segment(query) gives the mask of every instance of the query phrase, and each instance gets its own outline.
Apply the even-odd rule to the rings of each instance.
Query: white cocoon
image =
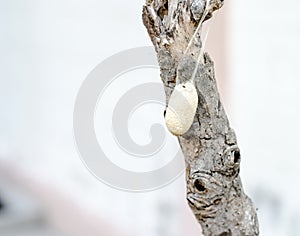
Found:
[[[181,84],[176,85],[170,97],[167,109],[166,108],[165,120],[168,130],[173,134],[177,136],[182,135],[188,131],[192,124],[195,116],[198,104],[198,95],[195,87],[192,82],[186,82]]]

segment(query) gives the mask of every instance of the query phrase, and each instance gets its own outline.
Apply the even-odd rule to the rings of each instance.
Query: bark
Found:
[[[221,102],[215,78],[213,61],[205,52],[196,73],[195,82],[199,102],[196,115],[192,125],[188,132],[178,138],[186,163],[187,199],[189,205],[201,226],[204,235],[259,235],[258,223],[256,211],[250,198],[244,193],[239,175],[241,157],[234,130],[230,127],[229,122]],[[183,82],[190,79],[194,71],[202,44],[199,33],[187,53],[185,51],[197,27],[204,10],[206,0],[147,0],[143,10],[143,21],[156,51],[160,67],[162,80],[165,90],[167,104],[176,82]],[[209,0],[209,13],[205,19],[212,17],[212,13],[223,6],[223,0]]]

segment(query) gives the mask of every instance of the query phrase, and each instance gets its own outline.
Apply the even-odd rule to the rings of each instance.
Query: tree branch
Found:
[[[259,233],[256,211],[249,197],[244,193],[239,175],[241,157],[234,131],[230,127],[225,111],[221,103],[214,72],[214,65],[209,55],[205,53],[197,70],[194,82],[198,93],[198,108],[191,128],[178,139],[186,161],[187,197],[189,205],[201,226],[204,235],[218,235],[222,236],[239,235],[258,235]],[[157,54],[166,95],[166,104],[168,104],[176,83],[187,81],[192,77],[202,45],[200,34],[195,35],[195,39],[187,53],[185,54],[188,45],[194,34],[206,6],[206,0],[147,0],[143,10],[143,22],[146,27]],[[222,7],[224,0],[210,0],[207,14],[205,20],[211,18],[214,11]]]

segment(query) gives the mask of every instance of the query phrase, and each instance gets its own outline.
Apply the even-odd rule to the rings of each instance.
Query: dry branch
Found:
[[[199,102],[196,115],[192,125],[188,132],[178,138],[182,150],[186,161],[187,197],[188,203],[197,219],[201,225],[204,235],[259,235],[256,211],[250,198],[244,193],[239,175],[241,157],[234,131],[230,127],[225,111],[221,103],[214,72],[214,63],[206,52],[196,74],[195,81]],[[206,0],[147,0],[146,4],[143,9],[143,21],[156,51],[161,71],[161,76],[165,89],[167,104],[178,79],[181,83],[190,79],[194,71],[199,53],[202,46],[200,35],[197,35],[187,54],[184,53],[197,27],[204,10]],[[214,11],[222,7],[224,1],[218,0],[209,0],[209,13],[204,20],[208,20],[212,15]]]

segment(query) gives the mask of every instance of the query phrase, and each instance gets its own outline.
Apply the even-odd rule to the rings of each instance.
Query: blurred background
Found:
[[[151,192],[137,193],[124,192],[108,187],[96,179],[86,168],[79,158],[73,138],[73,111],[76,95],[82,83],[90,71],[107,57],[124,50],[151,44],[141,19],[141,11],[144,1],[47,0],[0,0],[0,236],[92,236],[96,235],[115,236],[184,236],[197,236],[201,230],[185,201],[185,179],[183,175],[167,186]],[[298,44],[300,40],[300,2],[291,0],[285,9],[281,1],[259,0],[246,1],[228,0],[212,22],[207,48],[215,61],[216,72],[223,101],[232,125],[236,132],[242,154],[241,175],[246,193],[250,195],[258,209],[261,235],[300,236],[299,168],[300,147],[300,94],[300,85],[298,64],[300,49]],[[151,111],[143,110],[129,122],[146,131],[155,119],[163,124],[163,106]],[[124,81],[132,79],[141,83],[150,80],[159,81],[159,71],[155,69],[141,71],[121,76]],[[143,135],[132,129],[132,135],[139,142],[147,142],[149,133]],[[131,167],[137,170],[144,165],[130,160]],[[176,139],[169,134],[168,138],[173,142],[171,150],[178,147]],[[106,137],[105,133],[100,130],[97,135]],[[109,93],[114,99],[119,94]],[[107,141],[113,148],[113,142]]]

